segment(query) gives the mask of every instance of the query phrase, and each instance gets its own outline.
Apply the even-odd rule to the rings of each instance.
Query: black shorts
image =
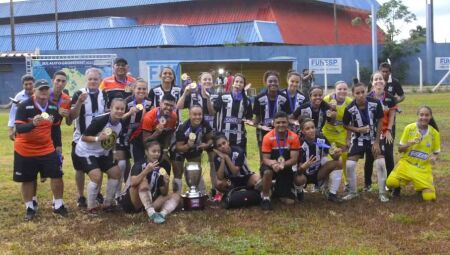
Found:
[[[272,179],[276,181],[274,187],[274,193],[273,191],[274,196],[285,198],[294,198],[293,195],[292,191],[294,178],[294,173],[290,167],[288,167],[277,173],[273,172],[273,176]],[[262,165],[260,169],[261,178],[263,178],[263,173],[266,171],[273,171],[271,168],[265,165]]]
[[[357,139],[353,139],[350,146],[348,154],[348,158],[349,157],[357,155],[363,157],[367,153],[372,153],[372,145],[370,141],[366,140],[364,140],[362,144],[358,143],[358,141]],[[380,144],[381,155],[384,155],[385,150],[384,145],[384,140],[380,140],[379,144]]]
[[[318,173],[319,171],[314,172],[316,173],[310,174],[304,174],[307,180],[306,184],[317,184],[319,183],[318,178]]]
[[[145,151],[144,146],[142,142],[142,140],[135,139],[130,142],[130,151],[134,162],[139,162],[144,160],[145,158]]]
[[[247,175],[239,177],[234,177],[228,178],[230,181],[233,187],[233,188],[238,187],[243,187],[241,186],[247,187],[247,184],[250,178],[254,173],[252,173]]]
[[[73,168],[77,171],[81,171],[82,169],[82,164],[80,159],[76,154],[75,152],[76,144],[75,142],[72,142],[72,147],[71,156]]]
[[[118,204],[120,205],[125,213],[138,213],[143,211],[143,206],[140,208],[135,208],[131,200],[130,193],[129,189],[127,189],[125,193],[121,194],[117,199]]]
[[[80,162],[81,168],[85,173],[89,173],[91,170],[99,168],[102,172],[105,172],[118,164],[114,161],[112,152],[110,152],[107,156],[103,156],[95,157],[97,156],[81,157],[77,155],[76,154],[77,160],[81,161]]]
[[[62,178],[63,174],[61,167],[59,163],[58,158],[56,151],[52,152],[52,153],[42,156],[26,157],[22,156],[16,152],[14,152],[14,167],[13,180],[16,182],[27,182],[36,181],[38,172],[42,178]]]

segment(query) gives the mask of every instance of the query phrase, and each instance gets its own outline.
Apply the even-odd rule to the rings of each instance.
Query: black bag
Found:
[[[226,209],[246,207],[250,206],[257,205],[261,202],[261,199],[260,192],[252,188],[248,188],[243,186],[239,187],[237,187],[230,190],[223,196],[222,201],[223,207]]]

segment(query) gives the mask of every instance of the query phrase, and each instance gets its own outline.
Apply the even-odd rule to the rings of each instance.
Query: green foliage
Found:
[[[360,82],[361,82],[367,85],[369,84],[371,75],[372,73],[371,69],[370,69],[366,67],[361,67],[360,70]]]

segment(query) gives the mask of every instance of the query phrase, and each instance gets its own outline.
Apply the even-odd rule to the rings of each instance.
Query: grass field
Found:
[[[64,199],[69,208],[69,217],[64,219],[55,217],[51,212],[51,195],[48,182],[38,185],[38,196],[40,204],[38,216],[33,222],[23,222],[24,206],[20,193],[20,186],[12,181],[13,143],[6,138],[7,112],[0,112],[0,175],[0,254],[215,254],[418,254],[448,254],[450,249],[450,144],[450,118],[449,93],[436,94],[409,94],[401,107],[403,111],[397,118],[398,138],[404,126],[415,121],[415,113],[417,106],[426,104],[432,107],[441,132],[443,144],[441,158],[433,170],[439,199],[432,203],[422,203],[411,187],[404,189],[401,198],[385,204],[379,202],[375,193],[366,193],[356,200],[340,204],[329,203],[321,195],[308,193],[303,203],[287,206],[275,202],[273,212],[262,212],[259,207],[235,210],[227,210],[212,208],[197,212],[175,212],[163,226],[147,223],[145,215],[103,214],[93,219],[77,209],[74,175],[70,160],[70,144],[72,127],[63,127],[65,186]],[[249,162],[255,172],[259,165],[254,130],[249,129]],[[358,171],[359,183],[361,187],[363,174],[360,166]]]

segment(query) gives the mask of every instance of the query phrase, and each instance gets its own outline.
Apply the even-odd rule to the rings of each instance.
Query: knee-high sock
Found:
[[[152,198],[150,192],[147,190],[140,190],[138,194],[142,204],[147,212],[148,216],[150,217],[155,211],[152,205]]]
[[[182,180],[179,178],[174,178],[173,181],[173,192],[180,193],[182,192]]]
[[[162,208],[161,213],[162,214],[165,216],[171,213],[172,212],[177,208],[178,204],[177,200],[173,197],[171,198],[165,202]]]
[[[387,174],[386,166],[384,158],[379,158],[375,160],[375,164],[377,171],[378,184],[379,192],[380,194],[385,192],[385,190]]]
[[[341,182],[343,170],[335,170],[330,173],[330,181],[329,179],[330,185],[329,190],[331,194],[336,194],[339,188]]]
[[[349,185],[350,191],[351,192],[356,193],[357,191],[357,182],[356,165],[357,161],[347,160],[347,180]]]
[[[119,184],[119,180],[109,178],[107,182],[106,190],[105,205],[109,206],[110,205],[111,205],[115,196]]]
[[[91,181],[89,181],[89,183],[87,185],[87,203],[88,209],[91,209],[97,207],[97,203],[96,199],[99,192],[98,185],[95,183]]]
[[[120,180],[119,178],[118,187],[115,196],[116,197],[120,196],[121,191],[122,189],[122,185],[124,181],[124,176],[126,169],[127,165],[127,161],[125,160],[119,160],[118,162],[118,166],[120,170]]]

